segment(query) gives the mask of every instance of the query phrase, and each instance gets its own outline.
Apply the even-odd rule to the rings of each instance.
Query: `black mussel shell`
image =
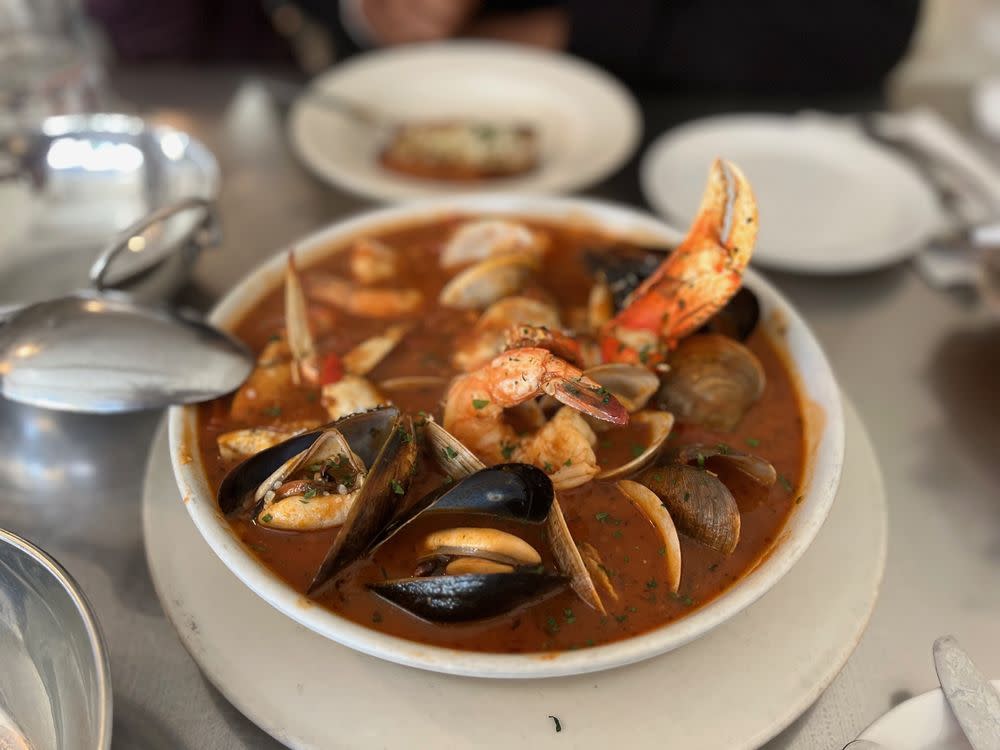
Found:
[[[554,498],[554,492],[551,480],[541,469],[527,464],[513,463],[499,465],[478,471],[457,482],[433,491],[396,517],[379,536],[372,550],[383,543],[416,517],[425,513],[446,512],[489,516],[495,518],[539,525],[546,521]]]
[[[487,619],[508,613],[520,607],[552,595],[569,583],[566,577],[551,574],[528,572],[450,575],[397,579],[369,585],[369,589],[386,600],[408,612],[427,621],[442,623],[456,623]]]
[[[729,301],[724,308],[706,322],[698,333],[718,333],[740,341],[745,341],[754,331],[759,320],[760,312],[760,306],[756,296],[751,290],[742,286],[738,291]]]
[[[409,416],[397,416],[390,431],[377,456],[370,465],[368,473],[343,525],[307,591],[309,595],[317,594],[343,570],[362,556],[404,502],[405,494],[415,470],[418,451],[412,420]]]
[[[620,310],[631,293],[647,278],[654,272],[669,254],[669,248],[649,249],[622,245],[609,247],[589,249],[584,251],[584,262],[591,275],[604,278],[611,292],[616,310]]]
[[[296,436],[249,457],[232,469],[225,477],[220,486],[217,498],[220,510],[227,515],[242,510],[252,498],[258,487],[280,466],[287,460],[310,447],[325,429],[336,428],[342,433],[354,452],[364,461],[366,468],[372,465],[394,422],[399,415],[399,410],[391,405],[364,412],[347,416],[316,429]]]

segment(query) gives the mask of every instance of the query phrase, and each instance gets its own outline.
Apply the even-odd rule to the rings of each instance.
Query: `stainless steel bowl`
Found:
[[[0,303],[29,302],[63,295],[87,284],[87,271],[99,251],[122,230],[158,208],[186,197],[216,198],[220,176],[216,159],[206,147],[185,133],[170,127],[151,125],[139,118],[120,114],[93,114],[50,117],[36,129],[18,132],[0,139],[0,250]],[[180,215],[136,240],[109,274],[108,283],[146,300],[165,297],[183,282],[198,250],[197,243],[186,242],[197,227],[197,216]],[[181,242],[193,247],[191,251],[173,252]]]
[[[30,543],[9,532],[0,529],[0,717],[0,748],[19,750],[90,750],[110,747],[112,727],[112,697],[110,673],[105,644],[93,612],[74,580],[56,561]]]

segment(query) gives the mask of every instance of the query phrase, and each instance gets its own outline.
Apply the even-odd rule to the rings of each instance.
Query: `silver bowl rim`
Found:
[[[44,567],[60,584],[69,596],[82,620],[88,639],[95,664],[95,672],[98,695],[97,736],[99,740],[97,747],[107,750],[110,746],[113,721],[113,699],[111,685],[110,663],[105,639],[93,609],[79,585],[68,571],[50,555],[32,543],[10,531],[0,528],[0,542],[14,547]]]

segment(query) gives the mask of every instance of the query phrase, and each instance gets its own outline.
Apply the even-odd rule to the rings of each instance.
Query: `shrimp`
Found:
[[[384,288],[358,287],[354,282],[324,273],[315,273],[310,275],[307,284],[314,297],[359,317],[380,318],[393,318],[417,312],[423,304],[424,296],[417,288],[400,288],[396,289]]]
[[[399,272],[399,258],[397,252],[390,246],[377,240],[363,238],[356,242],[351,251],[350,262],[352,274],[363,284],[373,284],[393,278]]]
[[[522,455],[533,456],[533,446],[522,443],[523,438],[504,419],[504,411],[543,394],[551,395],[564,404],[596,418],[621,425],[628,422],[628,412],[608,391],[582,373],[579,369],[545,349],[530,347],[507,351],[479,369],[458,377],[452,384],[446,397],[444,413],[444,427],[487,464],[496,464]],[[560,466],[571,456],[561,456]]]
[[[468,372],[485,364],[505,349],[505,336],[507,329],[513,325],[541,326],[554,329],[560,326],[559,312],[553,305],[523,296],[514,296],[502,299],[488,307],[477,320],[471,333],[456,350],[452,357],[452,363],[459,369]]]
[[[739,288],[744,270],[752,254],[757,232],[757,207],[750,185],[740,170],[732,163],[716,160],[712,166],[699,212],[685,239],[635,291],[627,305],[602,328],[601,341],[605,361],[643,362],[649,364],[662,360],[666,350],[672,349],[680,339],[694,331],[726,304]]]

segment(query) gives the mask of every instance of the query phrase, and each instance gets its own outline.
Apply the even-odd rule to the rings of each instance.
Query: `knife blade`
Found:
[[[974,750],[1000,750],[1000,695],[977,669],[968,655],[953,636],[944,636],[936,640],[933,647],[933,653],[936,670],[945,697],[961,728]]]

